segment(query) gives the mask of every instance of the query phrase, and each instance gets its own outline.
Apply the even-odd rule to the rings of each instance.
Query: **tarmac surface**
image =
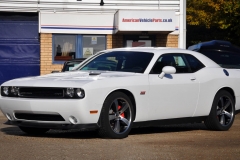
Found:
[[[24,133],[17,127],[2,124],[7,120],[0,112],[0,160],[16,159],[21,160],[44,159],[53,160],[92,159],[116,160],[121,159],[133,160],[172,159],[234,159],[232,160],[240,159],[240,114],[236,115],[234,124],[229,131],[211,131],[207,130],[204,124],[195,124],[173,125],[154,127],[132,129],[128,137],[120,140],[104,139],[99,138],[97,134],[93,131],[68,130],[70,131],[51,130],[44,135],[40,136],[30,136]]]

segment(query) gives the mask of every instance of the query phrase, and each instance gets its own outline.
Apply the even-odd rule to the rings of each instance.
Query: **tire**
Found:
[[[100,129],[98,130],[98,134],[103,138],[121,139],[127,137],[132,127],[132,123],[134,111],[133,110],[133,106],[129,97],[123,93],[121,92],[114,92],[108,96],[104,102],[101,113],[100,118]]]
[[[213,130],[224,131],[229,130],[229,129],[232,125],[234,121],[235,115],[235,105],[234,100],[231,94],[228,92],[224,90],[220,90],[215,96],[210,113],[206,120],[205,119],[205,124],[208,129]]]
[[[20,129],[24,132],[31,135],[40,135],[45,133],[51,129],[41,128],[37,128],[29,127],[25,127],[19,126]]]

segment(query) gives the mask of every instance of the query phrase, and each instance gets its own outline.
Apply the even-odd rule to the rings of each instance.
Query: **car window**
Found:
[[[162,68],[166,66],[172,66],[176,68],[176,73],[190,73],[191,71],[191,70],[187,64],[185,59],[183,55],[184,54],[178,54],[172,53],[174,54],[165,54],[161,55],[153,67],[150,73],[151,74],[160,74],[162,72]]]
[[[153,56],[153,53],[144,52],[124,51],[112,51],[114,52],[110,52],[102,54],[96,57],[90,61],[86,64],[80,67],[79,70],[98,70],[111,71],[115,71],[130,72],[143,73],[147,67],[151,60]]]
[[[222,67],[227,68],[236,68],[240,69],[240,53],[231,52],[225,51],[207,50],[201,50],[200,52],[218,64]]]
[[[64,67],[62,71],[64,72],[65,71],[70,71],[76,66],[80,64],[82,62],[78,61],[80,62],[66,62],[64,65]]]
[[[190,67],[192,72],[196,72],[201,69],[205,67],[197,58],[191,55],[187,54],[183,55],[185,56],[188,63]]]

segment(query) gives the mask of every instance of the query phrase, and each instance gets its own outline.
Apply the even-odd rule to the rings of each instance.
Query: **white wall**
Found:
[[[99,11],[106,12],[115,12],[116,10],[123,9],[144,9],[149,10],[153,9],[170,10],[174,10],[179,12],[180,8],[180,0],[125,0],[104,0],[104,6],[100,6],[100,0],[84,0],[80,1],[74,0],[1,0],[0,3],[0,11],[7,11],[30,12],[36,12],[41,11],[46,12],[69,12],[67,11],[74,12],[82,11],[87,12]]]
[[[94,13],[98,14],[109,13],[115,14],[119,10],[174,10],[177,15],[179,15],[179,24],[176,25],[176,27],[179,27],[179,31],[173,33],[175,34],[179,34],[179,48],[185,48],[186,42],[186,0],[104,0],[104,5],[100,7],[100,0],[84,0],[80,1],[76,0],[0,0],[0,11],[19,12],[30,12],[53,13],[67,13],[65,12],[74,13]]]

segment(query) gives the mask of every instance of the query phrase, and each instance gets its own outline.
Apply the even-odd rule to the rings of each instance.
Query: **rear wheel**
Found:
[[[50,130],[51,129],[41,128],[37,128],[29,127],[25,127],[19,126],[20,129],[24,132],[28,134],[34,135],[38,135],[43,134]]]
[[[100,117],[100,127],[99,132],[98,130],[100,136],[106,138],[112,138],[119,139],[127,137],[132,127],[133,113],[133,107],[131,101],[128,96],[121,92],[115,92],[113,93],[107,97],[103,105],[102,111]]]
[[[229,129],[232,125],[234,121],[235,115],[234,99],[230,93],[224,90],[217,92],[212,105],[211,111],[208,117],[205,122],[205,124],[209,129],[214,130],[224,131]]]

